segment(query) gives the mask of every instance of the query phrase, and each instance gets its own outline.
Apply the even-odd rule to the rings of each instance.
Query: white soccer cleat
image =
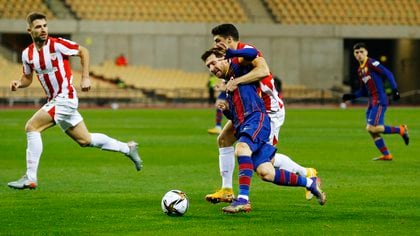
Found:
[[[129,153],[125,155],[130,158],[130,159],[135,165],[137,171],[140,171],[142,168],[142,161],[138,153],[138,145],[136,142],[132,141],[131,141],[127,143],[127,144],[129,148]]]
[[[19,189],[27,189],[25,188],[31,189],[35,189],[37,186],[37,182],[35,181],[29,180],[29,179],[26,174],[20,179],[16,181],[10,182],[9,181],[8,185],[10,188]]]

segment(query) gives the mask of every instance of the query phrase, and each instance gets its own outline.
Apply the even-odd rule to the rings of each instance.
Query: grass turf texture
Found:
[[[272,233],[291,234],[395,234],[414,235],[419,233],[418,224],[420,220],[420,185],[418,177],[420,167],[419,130],[420,109],[408,108],[392,108],[387,111],[386,123],[396,125],[402,122],[409,124],[411,140],[410,146],[406,147],[399,135],[386,135],[385,140],[395,159],[390,162],[374,162],[370,160],[379,154],[364,127],[364,108],[342,109],[291,109],[287,111],[286,122],[281,131],[279,149],[302,165],[317,168],[323,181],[328,200],[326,206],[319,206],[315,199],[309,202],[304,199],[304,189],[282,187],[263,182],[255,175],[252,182],[251,195],[253,210],[249,214],[228,215],[221,212],[223,204],[213,205],[204,201],[204,196],[220,187],[221,181],[219,174],[216,136],[208,135],[205,130],[213,125],[214,115],[212,109],[90,110],[82,109],[81,112],[91,132],[102,132],[121,140],[137,140],[140,144],[140,153],[144,161],[144,169],[137,173],[132,163],[121,154],[101,151],[94,148],[80,148],[57,127],[50,129],[43,133],[44,150],[39,170],[39,187],[36,191],[8,189],[7,182],[18,179],[25,172],[25,156],[26,139],[23,129],[26,121],[35,110],[0,110],[1,123],[0,194],[0,234],[135,234],[150,235],[169,234],[173,235],[247,234],[267,235]],[[163,214],[160,208],[161,197],[170,189],[180,189],[186,192],[190,201],[190,208],[184,217],[169,217]],[[237,191],[237,175],[233,180]]]

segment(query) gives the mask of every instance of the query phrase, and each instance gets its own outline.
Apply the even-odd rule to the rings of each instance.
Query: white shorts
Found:
[[[277,144],[279,136],[281,126],[284,124],[285,114],[285,108],[281,109],[277,112],[273,113],[268,113],[268,114],[270,118],[271,131],[270,135],[270,139],[269,143],[274,146]]]
[[[54,120],[57,125],[64,131],[71,127],[73,127],[80,123],[83,119],[81,115],[77,110],[78,106],[78,99],[76,98],[71,99],[63,97],[58,96],[47,103],[41,108],[49,114]]]

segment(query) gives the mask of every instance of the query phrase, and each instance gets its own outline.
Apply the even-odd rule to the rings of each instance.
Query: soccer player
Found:
[[[26,19],[28,26],[27,30],[33,41],[22,53],[23,74],[20,79],[11,81],[10,87],[12,91],[28,87],[32,82],[35,72],[47,96],[47,103],[32,116],[27,122],[25,128],[27,139],[26,159],[27,167],[26,174],[20,179],[16,181],[8,183],[9,187],[17,189],[35,189],[37,186],[37,171],[43,148],[41,134],[45,130],[57,124],[62,130],[82,147],[97,147],[103,150],[120,152],[124,154],[133,162],[138,172],[142,167],[142,162],[137,150],[137,144],[133,141],[126,143],[117,140],[100,133],[90,133],[85,124],[82,117],[78,111],[78,100],[76,90],[73,84],[73,77],[71,71],[69,60],[70,56],[79,56],[82,68],[81,89],[84,92],[88,92],[91,87],[91,82],[89,76],[89,53],[86,48],[66,39],[49,37],[47,21],[46,17],[43,13],[33,12],[28,15]]]
[[[392,95],[394,100],[398,100],[400,97],[396,82],[392,73],[378,61],[368,57],[368,52],[366,44],[361,42],[354,45],[353,48],[354,57],[358,61],[360,65],[357,71],[361,85],[360,89],[353,94],[344,94],[342,100],[346,101],[355,99],[359,97],[366,96],[369,98],[366,114],[366,118],[367,124],[366,129],[371,136],[378,150],[381,152],[382,156],[372,159],[374,160],[391,161],[393,158],[380,134],[399,134],[403,139],[407,146],[409,143],[409,139],[408,130],[406,125],[394,126],[388,126],[384,124],[384,119],[388,104],[388,99],[384,85],[385,79],[388,80],[392,89]]]
[[[239,193],[237,198],[228,206],[221,209],[225,212],[230,213],[248,212],[252,209],[249,199],[250,184],[254,169],[262,180],[279,185],[292,186],[299,186],[306,187],[318,200],[321,205],[324,205],[326,201],[326,195],[322,191],[320,187],[320,182],[318,177],[307,178],[284,169],[274,168],[272,163],[276,148],[269,143],[271,125],[263,101],[259,95],[259,82],[254,83],[240,84],[232,91],[227,90],[227,103],[223,103],[219,104],[219,108],[224,111],[225,116],[232,121],[235,130],[234,135],[238,141],[235,147],[235,152],[239,165]],[[227,57],[233,59],[225,59],[225,55],[215,48],[207,51],[202,55],[202,59],[210,71],[218,77],[226,80],[233,80],[247,73],[254,67],[249,62],[257,56],[258,52],[255,48],[248,48],[239,50],[229,50]],[[242,61],[236,60],[240,57],[245,59]]]
[[[215,125],[214,127],[207,130],[209,134],[220,134],[222,130],[222,124],[223,114],[221,110],[217,108],[217,104],[225,101],[226,99],[225,93],[219,91],[219,87],[220,79],[213,75],[212,76],[213,79],[208,83],[211,83],[212,88],[212,94],[215,90],[216,91],[219,93],[216,100],[215,98],[213,101],[213,104],[214,102],[216,108],[215,113]]]
[[[261,53],[257,49],[258,55],[251,63],[254,68],[248,73],[238,77],[234,80],[228,81],[227,86],[231,92],[240,84],[259,82],[259,90],[261,90],[265,108],[270,118],[271,129],[270,138],[270,143],[276,146],[280,129],[284,122],[285,114],[284,102],[280,99],[279,94],[275,87],[275,82],[266,62]],[[232,186],[232,178],[235,166],[234,148],[233,144],[237,141],[233,134],[234,130],[232,123],[228,120],[217,139],[219,150],[219,166],[222,179],[222,188],[214,193],[206,195],[205,199],[210,202],[214,203],[223,202],[231,202],[234,197]],[[213,28],[212,32],[214,43],[214,47],[224,52],[222,53],[230,52],[227,50],[233,50],[249,48],[256,48],[251,45],[239,41],[239,33],[236,27],[231,24],[222,24]],[[277,168],[282,168],[306,177],[313,177],[317,175],[316,169],[303,167],[296,163],[284,154],[276,153],[274,160],[274,166]],[[310,200],[313,196],[310,191],[306,191],[306,199]]]

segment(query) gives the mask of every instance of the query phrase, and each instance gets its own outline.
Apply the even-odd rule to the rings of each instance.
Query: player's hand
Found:
[[[218,84],[215,85],[214,89],[217,91],[226,91],[226,82],[225,84],[224,80],[220,80]]]
[[[81,90],[84,92],[88,92],[91,88],[91,82],[89,77],[82,77],[81,84]]]
[[[213,47],[213,49],[214,49],[218,51],[222,54],[225,55],[228,48],[228,45],[226,43],[222,42],[220,42],[216,43]]]
[[[398,101],[400,98],[400,94],[398,90],[399,89],[394,89],[392,93],[392,96],[394,101]]]
[[[229,108],[229,106],[227,102],[225,101],[218,101],[216,104],[216,108],[222,111],[228,110]]]
[[[11,80],[10,87],[11,91],[17,91],[17,90],[21,84],[21,81],[19,80],[13,80],[12,82]]]
[[[342,96],[342,100],[345,102],[346,101],[355,99],[357,97],[353,94],[345,94]]]
[[[238,86],[237,81],[233,79],[233,78],[232,76],[228,82],[227,82],[226,86],[226,90],[231,92],[238,88]]]

